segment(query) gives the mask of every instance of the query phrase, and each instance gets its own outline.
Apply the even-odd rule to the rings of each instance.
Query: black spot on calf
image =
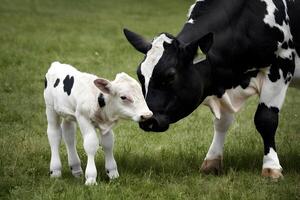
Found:
[[[74,82],[74,78],[75,77],[71,76],[71,79],[69,75],[67,75],[64,80],[63,82],[64,86],[63,88],[65,93],[66,92],[68,95],[68,97],[71,93],[71,92]]]
[[[47,81],[46,76],[44,80],[44,86],[46,90],[47,87]]]
[[[57,87],[60,81],[60,80],[61,79],[57,78],[54,85],[54,88]]]
[[[98,97],[98,103],[101,108],[105,106],[106,105],[105,102],[104,95],[101,93]]]

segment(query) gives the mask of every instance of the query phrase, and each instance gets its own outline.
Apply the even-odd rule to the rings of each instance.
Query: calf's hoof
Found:
[[[72,175],[77,178],[81,177],[83,174],[83,172],[81,166],[80,165],[78,166],[74,167],[76,166],[70,167],[70,168],[72,172]]]
[[[200,171],[201,173],[208,174],[220,175],[222,172],[222,159],[220,156],[219,158],[211,160],[204,160],[204,161],[201,166]]]
[[[61,171],[59,170],[51,170],[49,173],[51,178],[60,178],[61,176]]]
[[[261,175],[264,177],[269,178],[274,181],[279,181],[277,180],[283,179],[282,171],[283,170],[279,169],[263,168],[262,171]]]
[[[87,178],[85,184],[85,185],[89,186],[93,185],[97,185],[96,178]]]
[[[106,172],[109,178],[111,179],[115,179],[119,177],[119,174],[117,168],[115,169],[108,170],[107,168]]]

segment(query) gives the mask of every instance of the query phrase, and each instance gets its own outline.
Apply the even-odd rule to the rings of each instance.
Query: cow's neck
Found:
[[[195,3],[201,3],[206,5],[197,10],[198,14],[196,18],[190,18],[184,25],[181,31],[178,33],[177,38],[180,41],[187,44],[194,41],[199,39],[205,35],[212,32],[213,33],[217,32],[230,24],[235,18],[239,16],[239,12],[241,12],[244,10],[242,8],[247,1],[243,0],[208,0],[204,1],[199,1]],[[197,7],[195,5],[194,9]]]
[[[201,89],[202,89],[201,95],[199,98],[199,105],[201,104],[204,99],[212,94],[212,90],[213,86],[212,81],[212,71],[208,60],[206,59],[203,60],[194,64],[193,65],[194,70],[197,71],[197,79],[199,82],[200,83],[197,85],[201,85]]]

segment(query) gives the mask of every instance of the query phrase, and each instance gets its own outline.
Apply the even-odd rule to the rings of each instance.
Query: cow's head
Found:
[[[140,84],[134,79],[125,73],[120,73],[116,75],[115,80],[111,81],[101,78],[95,79],[94,83],[101,91],[101,92],[105,93],[105,97],[100,94],[99,98],[103,98],[99,103],[103,107],[105,106],[109,108],[110,115],[126,119],[131,119],[137,122],[140,122],[148,119],[152,117],[152,113],[149,109],[145,101]]]
[[[145,54],[145,57],[139,66],[137,72],[138,78],[142,85],[143,93],[150,109],[154,114],[152,118],[140,123],[140,127],[146,131],[154,131],[161,132],[167,130],[170,124],[179,120],[190,114],[203,100],[205,98],[204,83],[202,85],[202,77],[195,68],[193,64],[194,58],[197,52],[199,46],[204,53],[207,53],[212,43],[213,38],[213,34],[208,34],[188,44],[183,44],[173,36],[167,33],[163,33],[156,37],[150,42],[146,41],[141,36],[126,29],[124,29],[124,33],[127,39],[135,48],[137,50]],[[202,63],[208,65],[208,62]]]

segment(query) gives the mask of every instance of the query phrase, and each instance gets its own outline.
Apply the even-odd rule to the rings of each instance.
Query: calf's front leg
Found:
[[[103,135],[102,133],[101,136],[101,145],[103,148],[105,156],[105,166],[106,172],[110,179],[114,179],[119,177],[119,173],[118,173],[116,161],[115,161],[113,153],[114,138],[114,134],[112,130],[110,130],[110,131]]]
[[[95,155],[99,146],[99,142],[96,131],[94,127],[91,123],[89,119],[81,115],[77,115],[77,120],[83,137],[84,145],[84,149],[87,155],[87,164],[86,168],[85,175],[86,180],[85,185],[97,185],[96,179],[97,177],[97,170],[95,164]]]

